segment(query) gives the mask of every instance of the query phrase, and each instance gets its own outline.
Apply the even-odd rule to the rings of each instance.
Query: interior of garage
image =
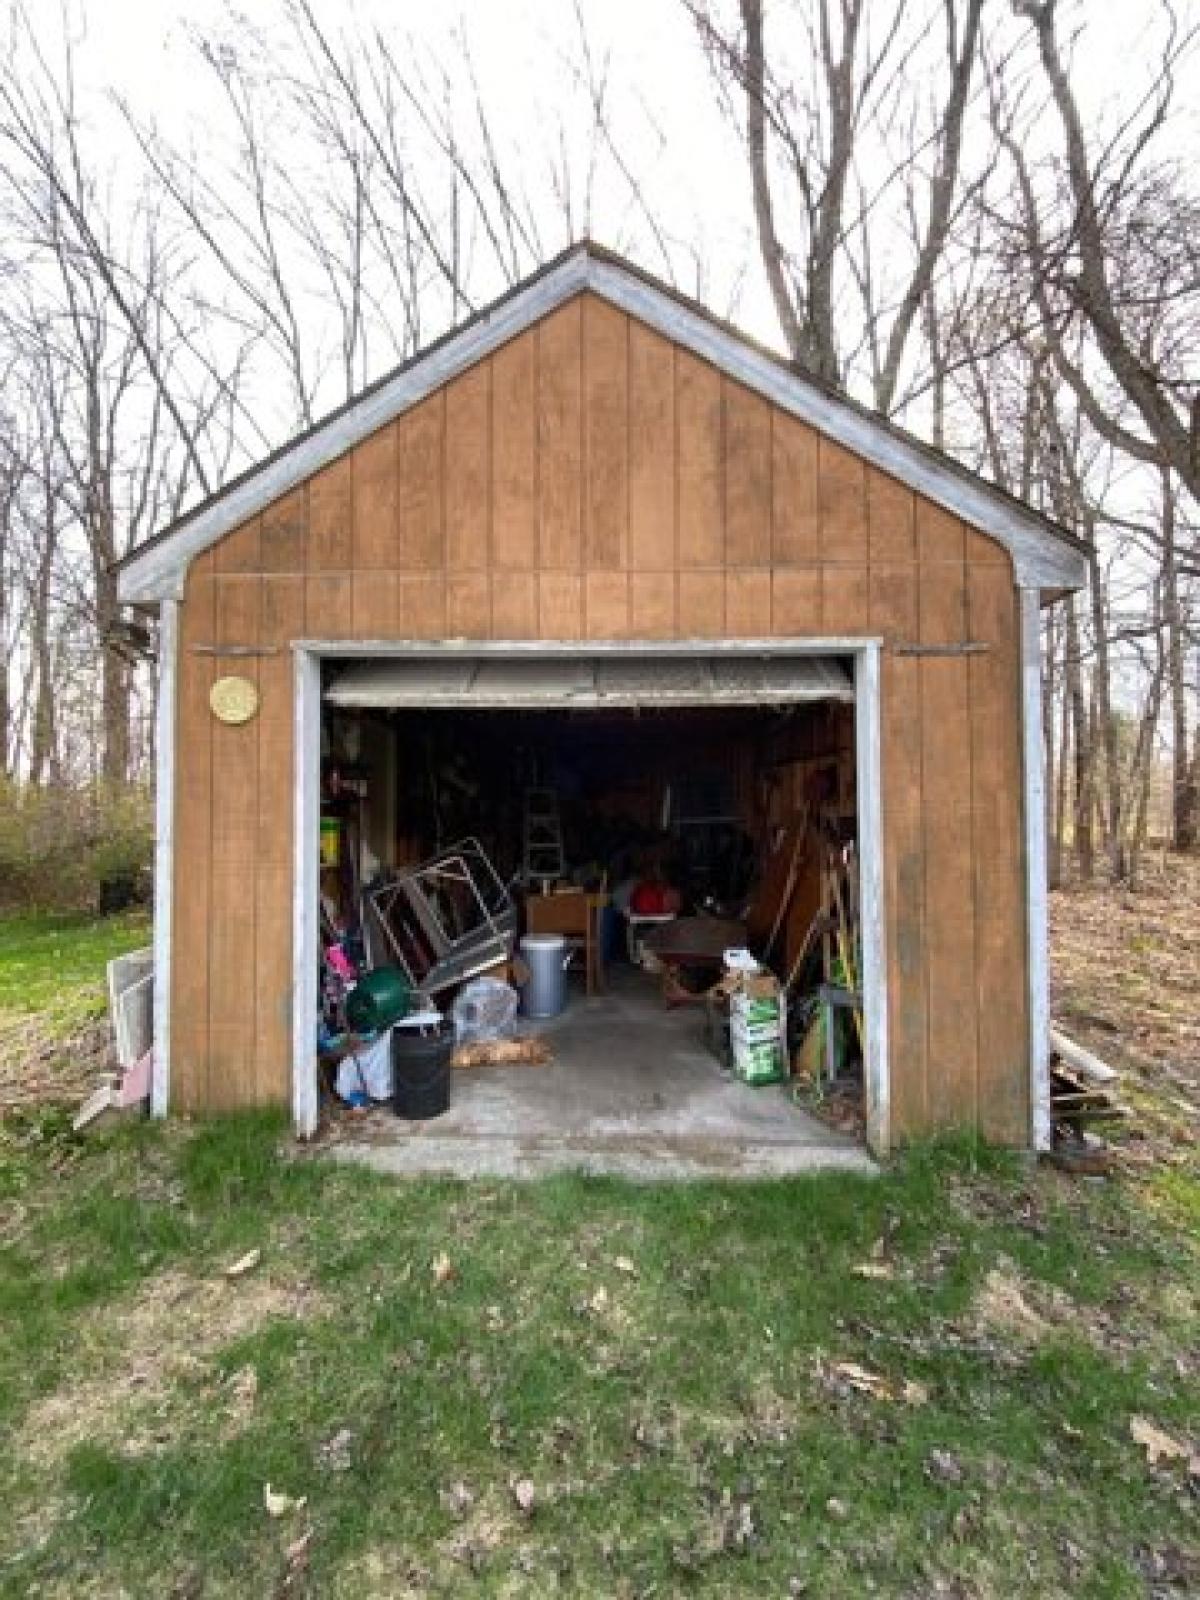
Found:
[[[321,746],[321,1079],[331,1115],[358,1114],[383,1091],[359,1066],[374,1040],[346,1001],[368,975],[399,968],[410,997],[396,1032],[450,1035],[449,1108],[406,1132],[596,1141],[658,1139],[767,1150],[809,1139],[861,1135],[864,1113],[853,678],[847,662],[826,658],[777,671],[720,662],[456,666],[340,661],[324,664]],[[757,995],[754,1025],[738,1029],[751,994]]]

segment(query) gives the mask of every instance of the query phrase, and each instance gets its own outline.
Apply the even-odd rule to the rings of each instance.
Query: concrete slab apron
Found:
[[[545,1034],[555,1051],[551,1064],[455,1071],[450,1111],[426,1123],[387,1122],[386,1137],[338,1143],[331,1154],[390,1174],[532,1178],[570,1171],[646,1180],[763,1179],[838,1170],[871,1174],[878,1170],[863,1147],[796,1108],[780,1085],[752,1088],[724,1076],[704,1043],[700,1009],[665,1010],[653,984],[642,976],[621,971],[608,995],[590,1000],[574,992],[562,1017],[532,1029]]]

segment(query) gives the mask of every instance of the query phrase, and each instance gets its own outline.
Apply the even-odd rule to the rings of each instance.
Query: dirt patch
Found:
[[[133,1296],[114,1305],[83,1329],[74,1355],[80,1376],[36,1403],[26,1417],[17,1442],[19,1452],[32,1464],[51,1469],[82,1441],[118,1446],[125,1454],[144,1454],[169,1444],[178,1436],[193,1401],[203,1395],[206,1425],[211,1426],[214,1406],[225,1413],[225,1431],[235,1431],[253,1411],[255,1383],[244,1367],[223,1382],[211,1361],[217,1352],[276,1318],[309,1319],[327,1309],[316,1291],[303,1283],[282,1281],[264,1273],[231,1282],[222,1277],[207,1280],[173,1270],[152,1279]]]
[[[10,1111],[37,1106],[74,1105],[82,1101],[115,1066],[111,1027],[104,1018],[88,1024],[73,1039],[58,1038],[38,1016],[0,1016],[0,1120]]]
[[[386,1595],[397,1600],[427,1600],[432,1579],[429,1569],[419,1562],[401,1545],[373,1547],[338,1569],[332,1580],[330,1595],[357,1599],[363,1595]]]
[[[977,1331],[986,1334],[1000,1334],[1018,1343],[1034,1345],[1073,1316],[1077,1308],[1068,1296],[1058,1289],[1041,1284],[1035,1286],[1022,1276],[1011,1261],[1002,1257],[997,1266],[988,1272],[974,1302],[973,1318]]]

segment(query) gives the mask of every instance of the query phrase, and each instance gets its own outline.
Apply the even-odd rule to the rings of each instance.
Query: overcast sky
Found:
[[[754,256],[744,163],[731,123],[717,105],[711,79],[680,0],[581,0],[588,33],[597,57],[611,51],[611,90],[624,156],[646,169],[666,232],[688,243],[705,266],[704,279],[680,285],[700,294],[758,335],[777,343],[779,334]],[[463,26],[494,117],[518,144],[535,153],[540,135],[574,100],[565,61],[576,54],[578,34],[571,0],[418,0],[313,0],[324,25],[335,33],[351,11],[402,39],[410,36],[443,55],[453,51],[455,28]],[[283,0],[120,0],[70,0],[81,31],[77,59],[90,87],[115,88],[174,139],[203,137],[212,85],[196,67],[189,31],[229,37],[239,13],[267,30],[279,21]],[[1158,11],[1143,0],[1064,0],[1063,15],[1085,25],[1079,38],[1080,90],[1086,107],[1113,122],[1137,103],[1154,59],[1157,37],[1146,34],[1147,18]],[[1200,139],[1200,53],[1193,51],[1179,96],[1174,141],[1193,148]],[[788,43],[791,0],[778,0],[768,11],[769,42]],[[621,247],[619,200],[593,225],[603,241]],[[1182,27],[1200,20],[1200,0],[1177,0]],[[995,19],[1008,18],[1010,0],[992,0]],[[50,6],[34,13],[52,31]]]

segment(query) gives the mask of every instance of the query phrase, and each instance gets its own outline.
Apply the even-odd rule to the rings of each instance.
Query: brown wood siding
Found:
[[[884,638],[882,744],[892,1097],[897,1137],[966,1121],[1007,1142],[1026,1142],[1029,1120],[1017,598],[1007,554],[997,545],[652,331],[590,296],[573,301],[355,448],[193,563],[186,587],[180,636],[173,990],[173,1104],[188,1109],[286,1098],[291,1080],[292,639],[699,639],[873,634]],[[214,675],[244,671],[261,689],[261,714],[242,729],[216,724],[206,700]],[[970,639],[988,648],[968,655],[909,654],[896,647],[957,645]],[[219,646],[247,647],[259,654],[214,657]]]

